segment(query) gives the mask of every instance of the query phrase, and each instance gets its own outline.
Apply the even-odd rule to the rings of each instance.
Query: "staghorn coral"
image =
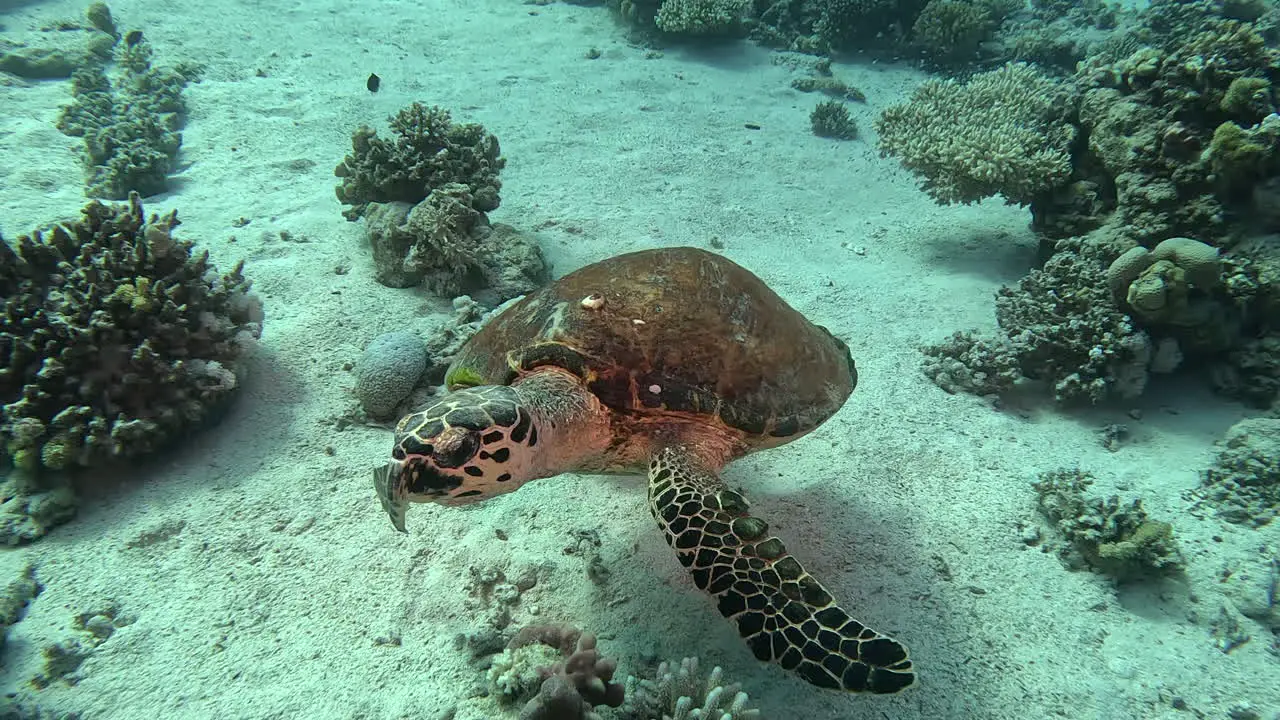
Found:
[[[0,296],[5,304],[0,326],[0,436],[13,463],[26,470],[71,468],[142,456],[211,417],[236,391],[243,353],[261,330],[261,306],[238,264],[230,273],[218,275],[205,253],[196,253],[192,242],[175,237],[176,213],[147,218],[136,192],[125,207],[90,202],[79,222],[60,224],[48,232],[19,237],[14,247],[0,241]]]
[[[1024,63],[1010,63],[994,71],[977,74],[964,84],[953,80],[929,80],[919,86],[908,103],[887,108],[877,122],[881,154],[896,156],[905,167],[923,177],[922,188],[940,203],[970,203],[1001,193],[1007,202],[1025,205],[1061,186],[1071,174],[1070,147],[1076,132],[1065,120],[1065,108],[1070,94],[1068,88]]]
[[[453,182],[467,186],[474,210],[485,212],[498,208],[501,185],[498,174],[505,164],[497,138],[477,124],[454,124],[448,110],[437,106],[428,107],[416,102],[389,119],[390,128],[398,137],[394,142],[379,138],[372,128],[361,126],[352,135],[353,149],[335,169],[335,175],[343,180],[335,190],[340,203],[352,206],[342,213],[351,221],[364,214],[369,203],[403,202],[413,204],[423,201],[436,189]]]

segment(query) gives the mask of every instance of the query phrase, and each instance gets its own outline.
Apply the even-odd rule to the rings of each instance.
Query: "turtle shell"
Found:
[[[856,385],[856,369],[846,345],[823,328],[808,321],[749,271],[720,255],[688,247],[648,250],[616,256],[579,269],[514,304],[484,326],[460,351],[445,378],[450,390],[465,385],[508,384],[541,366],[557,366],[580,376],[602,403],[616,411],[651,414],[673,412],[717,418],[749,437],[783,439],[810,431],[838,410]]]

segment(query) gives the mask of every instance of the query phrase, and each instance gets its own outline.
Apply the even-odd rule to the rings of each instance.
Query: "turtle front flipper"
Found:
[[[649,503],[658,525],[699,588],[715,596],[718,610],[734,623],[758,659],[775,662],[817,686],[854,692],[896,693],[912,685],[916,678],[905,646],[861,624],[838,606],[829,592],[788,553],[780,539],[768,536],[768,524],[747,514],[747,504],[740,494],[728,489],[716,473],[702,468],[696,459],[679,447],[661,449],[649,463]]]

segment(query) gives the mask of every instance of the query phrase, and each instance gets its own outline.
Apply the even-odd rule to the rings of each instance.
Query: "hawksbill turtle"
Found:
[[[397,424],[391,462],[374,470],[377,493],[397,530],[405,531],[405,512],[410,501],[460,506],[514,490],[527,481],[568,472],[649,474],[648,505],[668,544],[760,660],[775,662],[817,686],[854,692],[895,693],[912,685],[916,677],[905,646],[852,618],[802,566],[718,474],[727,463],[753,451],[779,446],[813,430],[839,409],[856,385],[856,370],[847,345],[797,312],[749,271],[719,255],[695,248],[666,248],[622,254],[582,268],[525,297],[492,319],[463,346],[445,375],[447,394],[425,409],[405,416]]]

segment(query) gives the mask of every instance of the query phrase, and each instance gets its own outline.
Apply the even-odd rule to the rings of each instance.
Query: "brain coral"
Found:
[[[375,418],[388,417],[393,413],[397,405],[411,393],[427,368],[429,357],[425,342],[412,332],[396,331],[382,334],[375,338],[366,349],[357,364],[357,379],[355,393],[365,411]]]
[[[237,388],[239,363],[246,346],[261,333],[262,310],[238,264],[230,273],[219,275],[208,261],[208,253],[195,253],[191,242],[173,237],[177,213],[146,219],[138,194],[132,193],[127,206],[111,206],[95,201],[86,206],[81,220],[19,237],[13,246],[0,239],[0,441],[15,464],[26,469],[75,467],[142,455],[207,419]]]

